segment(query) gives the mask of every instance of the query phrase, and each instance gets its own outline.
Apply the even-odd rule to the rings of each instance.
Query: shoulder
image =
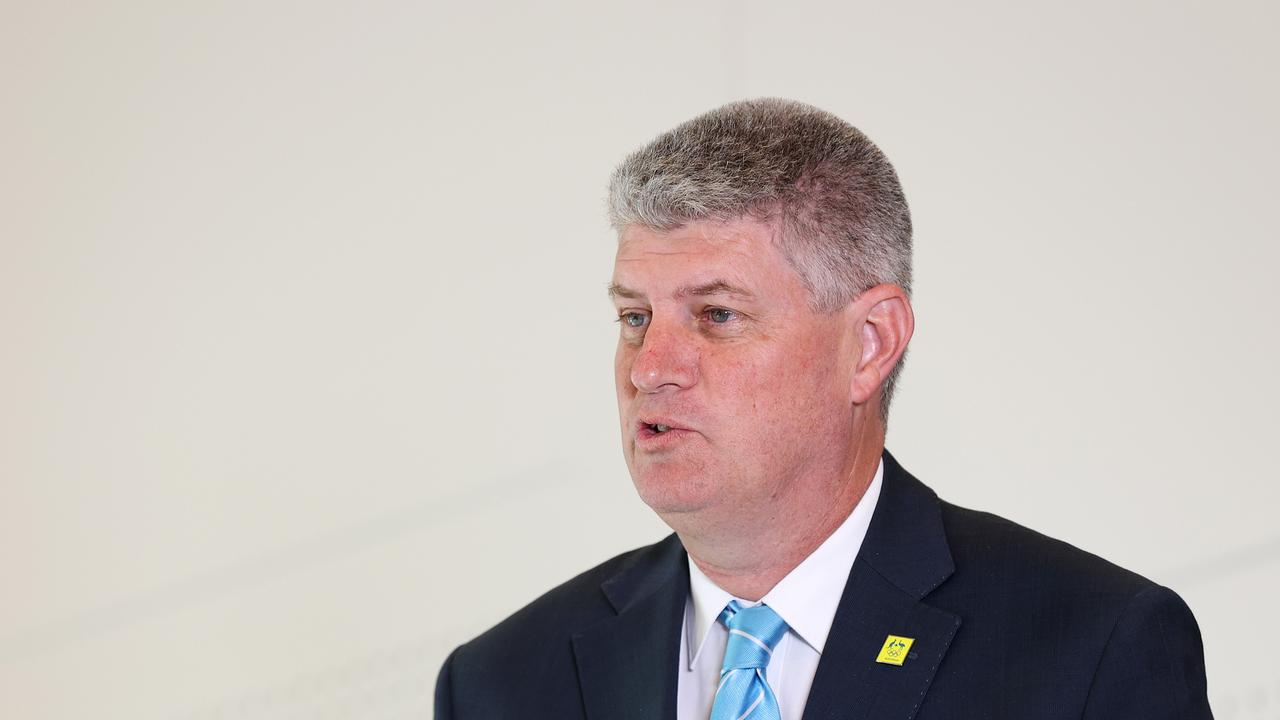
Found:
[[[637,571],[641,573],[663,569],[682,556],[682,548],[673,534],[657,543],[620,554],[580,574],[548,591],[474,639],[458,648],[453,657],[454,663],[499,666],[509,662],[528,662],[530,650],[536,648],[562,648],[567,651],[569,637],[617,613],[601,587],[613,579]]]
[[[951,577],[936,592],[937,599],[966,607],[978,618],[994,611],[1013,621],[1022,620],[1030,632],[1047,633],[1058,627],[1080,640],[1104,641],[1127,608],[1139,598],[1173,594],[1150,579],[1064,541],[1043,534],[995,514],[964,508],[939,500],[940,511],[955,569]]]
[[[1121,602],[1156,585],[1151,580],[1071,544],[1048,536],[995,514],[964,508],[939,499],[941,516],[956,569],[956,580],[997,588],[1013,585],[1027,591],[1035,589],[1053,593],[1086,593],[1095,604],[1109,599]]]
[[[983,666],[1000,658],[1006,668],[1004,679],[1023,687],[1050,686],[1082,700],[1085,717],[1208,717],[1202,640],[1198,626],[1187,604],[1174,591],[1096,555],[993,514],[968,509],[938,501],[955,568],[954,574],[927,599],[962,616],[963,624],[955,652]],[[983,679],[968,677],[970,684],[983,685]]]
[[[618,555],[555,587],[477,637],[455,649],[442,666],[435,688],[436,718],[479,717],[511,717],[523,714],[536,703],[539,717],[573,718],[581,715],[581,694],[576,682],[577,668],[572,646],[573,636],[617,614],[608,594],[620,582],[656,586],[655,579],[668,577],[682,569],[683,549],[673,535],[658,543]]]

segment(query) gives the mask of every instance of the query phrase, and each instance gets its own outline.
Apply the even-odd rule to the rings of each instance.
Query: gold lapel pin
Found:
[[[888,635],[886,640],[875,662],[902,666],[915,639],[893,635]]]

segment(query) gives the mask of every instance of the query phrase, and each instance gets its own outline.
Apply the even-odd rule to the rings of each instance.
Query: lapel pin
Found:
[[[914,641],[914,638],[903,637],[889,634],[876,660],[879,663],[901,666],[908,657],[908,652]]]

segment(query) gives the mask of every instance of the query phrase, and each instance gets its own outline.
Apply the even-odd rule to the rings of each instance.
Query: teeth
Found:
[[[659,424],[655,424],[654,427],[656,431],[660,433],[668,431],[670,427],[665,425]]]

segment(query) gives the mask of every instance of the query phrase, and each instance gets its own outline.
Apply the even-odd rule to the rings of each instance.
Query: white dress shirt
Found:
[[[760,601],[774,610],[790,627],[773,652],[766,671],[766,679],[776,696],[782,720],[800,720],[846,582],[864,538],[880,492],[883,470],[881,462],[867,491],[849,516],[825,541],[788,574]],[[690,597],[686,603],[679,658],[677,720],[707,720],[710,715],[728,639],[728,630],[718,622],[718,616],[732,598],[745,608],[759,604],[734,597],[714,583],[689,559]]]

